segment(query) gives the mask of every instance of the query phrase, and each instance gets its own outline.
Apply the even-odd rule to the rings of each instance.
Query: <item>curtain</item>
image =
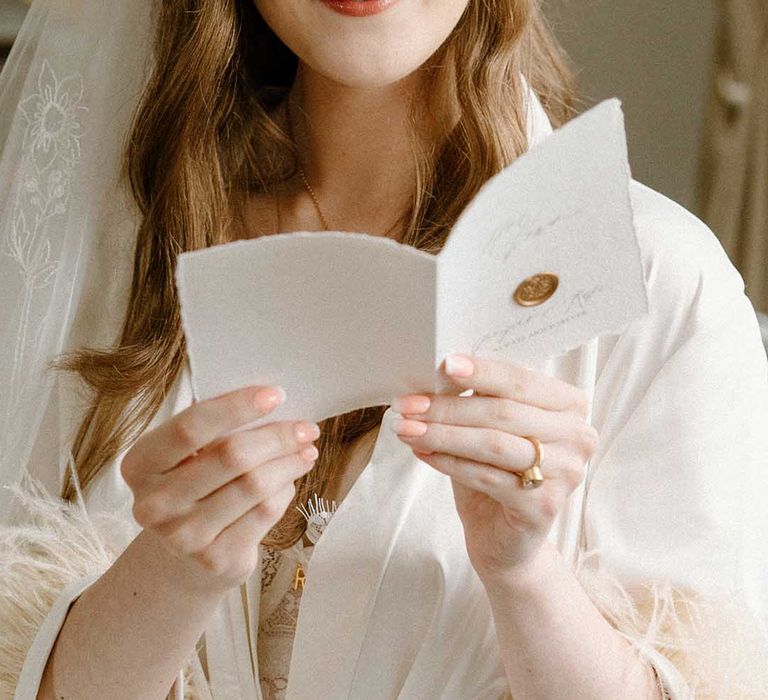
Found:
[[[745,280],[747,293],[757,310],[768,313],[768,0],[719,0],[720,14],[715,53],[715,65],[711,83],[697,188],[698,215],[712,228]]]

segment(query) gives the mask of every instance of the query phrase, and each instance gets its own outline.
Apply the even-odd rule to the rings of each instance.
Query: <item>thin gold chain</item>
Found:
[[[325,231],[329,231],[330,228],[319,204],[318,199],[308,181],[303,169],[299,166],[298,168],[299,174],[303,182],[305,187],[311,198],[319,218]]]
[[[319,218],[325,231],[330,231],[330,228],[324,215],[320,207],[318,199],[314,191],[310,185],[302,168],[298,166],[299,174],[307,191],[311,198]],[[387,237],[397,226],[400,220],[399,216],[398,219],[384,232],[383,237]]]
[[[325,231],[331,230],[320,206],[319,200],[310,184],[302,167],[298,164],[297,169],[304,186],[312,201],[317,214]],[[289,134],[291,140],[294,140],[293,131],[293,124],[290,106],[290,96],[285,100],[287,113]],[[394,224],[385,231],[383,236],[386,237],[395,229],[400,221],[400,216]],[[280,228],[279,199],[276,203],[278,214],[278,228]]]
[[[330,228],[319,204],[318,199],[309,183],[303,169],[299,164],[298,171],[305,188],[311,198],[317,214],[325,231],[329,231]],[[289,136],[291,140],[295,143],[293,124],[293,120],[290,102],[290,95],[285,100],[286,107],[287,121]]]

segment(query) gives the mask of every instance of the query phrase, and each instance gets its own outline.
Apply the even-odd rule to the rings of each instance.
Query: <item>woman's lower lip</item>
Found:
[[[382,12],[394,4],[399,0],[322,0],[329,8],[339,13],[352,16],[368,16]]]

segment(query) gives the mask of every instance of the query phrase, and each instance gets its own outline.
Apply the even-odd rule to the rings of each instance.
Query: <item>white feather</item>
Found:
[[[25,659],[39,629],[55,601],[67,585],[92,573],[106,571],[136,535],[135,525],[108,513],[88,514],[74,468],[70,469],[77,494],[76,503],[69,503],[49,493],[41,482],[26,474],[20,484],[5,485],[15,499],[13,516],[8,523],[0,524],[0,700],[9,700],[13,697]],[[184,677],[183,691],[185,700],[199,700],[204,697],[196,689],[191,660],[182,669]],[[178,681],[169,692],[167,700],[173,700]]]
[[[750,611],[737,600],[729,597],[683,590],[664,582],[653,582],[628,589],[609,573],[596,565],[596,551],[581,554],[576,569],[576,576],[597,608],[610,623],[629,640],[654,649],[670,660],[688,684],[696,700],[765,700],[768,696],[768,639]]]

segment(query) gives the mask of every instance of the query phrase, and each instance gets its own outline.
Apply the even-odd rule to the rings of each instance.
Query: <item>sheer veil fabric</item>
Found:
[[[32,4],[0,79],[0,284],[0,484],[19,484],[27,470],[55,492],[70,458],[68,444],[86,407],[73,378],[46,369],[46,365],[61,352],[83,346],[104,346],[113,343],[124,315],[139,213],[126,187],[119,182],[122,152],[133,113],[151,67],[151,36],[154,14],[152,1],[108,2],[101,0],[37,0]],[[7,522],[14,512],[8,488],[0,489],[0,522]]]

